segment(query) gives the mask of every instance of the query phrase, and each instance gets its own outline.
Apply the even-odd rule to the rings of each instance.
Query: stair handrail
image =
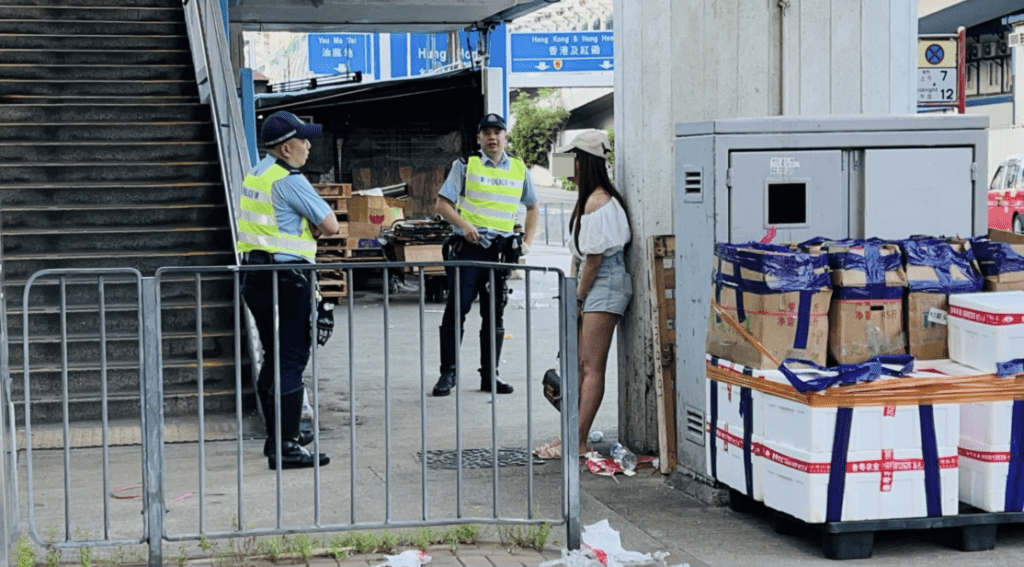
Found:
[[[219,151],[219,161],[228,202],[229,221],[236,261],[238,263],[237,238],[237,220],[239,201],[239,193],[245,175],[251,168],[243,127],[241,107],[228,49],[228,42],[225,23],[219,0],[183,0],[187,30],[199,89],[200,100],[209,103],[213,122],[216,141]]]

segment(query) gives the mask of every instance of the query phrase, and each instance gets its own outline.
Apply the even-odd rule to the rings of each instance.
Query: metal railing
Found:
[[[245,175],[250,169],[248,149],[242,124],[241,105],[228,49],[228,41],[219,0],[183,0],[183,5],[188,36],[192,52],[201,101],[210,105],[215,136],[219,151],[219,160],[230,216],[228,223],[232,230],[233,242],[237,240],[236,223],[238,196]]]
[[[575,361],[576,357],[575,283],[557,269],[517,266],[523,277],[506,308],[502,378],[517,387],[512,396],[474,393],[476,374],[459,354],[457,366],[460,384],[448,398],[427,395],[437,375],[427,362],[436,356],[435,333],[427,321],[441,318],[425,299],[427,271],[441,266],[499,268],[507,266],[474,262],[426,263],[347,262],[309,266],[309,271],[343,273],[349,282],[380,277],[380,292],[365,292],[358,303],[351,287],[335,311],[334,337],[323,347],[314,342],[305,380],[315,409],[313,452],[330,451],[332,463],[303,471],[268,470],[262,421],[245,408],[241,323],[245,310],[241,295],[243,274],[269,270],[277,290],[280,272],[295,265],[162,268],[153,278],[142,278],[133,270],[47,270],[30,277],[24,292],[23,342],[27,351],[33,331],[29,296],[37,278],[59,279],[64,415],[58,451],[32,451],[36,439],[31,424],[31,365],[25,361],[25,462],[29,531],[36,544],[60,548],[148,543],[150,565],[162,563],[162,542],[307,533],[422,527],[461,524],[565,525],[569,548],[580,546],[579,473],[576,459],[578,408]],[[111,441],[111,423],[104,409],[100,447],[78,444],[68,417],[68,316],[63,292],[67,277],[79,285],[88,275],[98,288],[100,345],[105,344],[104,279],[114,274],[137,281],[140,385],[139,445],[120,446]],[[195,352],[195,413],[170,417],[165,415],[162,288],[165,281],[181,282],[183,278],[194,282]],[[234,412],[230,423],[206,412],[205,310],[203,287],[229,273],[234,289]],[[560,354],[564,413],[557,413],[545,403],[534,363]],[[546,437],[559,432],[566,452],[562,460],[543,464],[530,453],[541,430]],[[406,272],[419,282],[417,297],[391,293],[390,273]],[[168,440],[164,432],[188,424],[195,425],[194,438]],[[101,401],[108,404],[106,350],[101,348]],[[14,480],[13,464],[5,461],[8,491]],[[121,487],[133,474],[142,476],[140,484]],[[460,350],[470,352],[476,340],[466,340]],[[126,498],[122,488],[140,489]],[[10,402],[9,388],[5,388],[4,408]],[[56,534],[40,534],[43,524]],[[18,441],[12,430],[9,440],[15,448]]]

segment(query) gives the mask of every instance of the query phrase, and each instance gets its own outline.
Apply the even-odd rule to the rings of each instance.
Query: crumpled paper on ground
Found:
[[[403,552],[397,555],[385,555],[386,561],[374,567],[418,567],[431,562],[432,558],[423,551],[412,549]]]
[[[562,549],[562,557],[541,563],[539,567],[668,567],[665,558],[670,554],[661,550],[652,554],[625,550],[622,546],[619,532],[611,527],[607,519],[584,527],[582,537],[583,549],[571,551],[567,549]],[[680,564],[673,567],[689,567],[689,564]]]

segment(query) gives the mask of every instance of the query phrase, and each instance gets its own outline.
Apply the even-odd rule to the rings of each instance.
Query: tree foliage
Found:
[[[569,116],[569,112],[565,108],[546,106],[541,104],[545,99],[549,99],[554,92],[554,89],[539,89],[535,98],[521,91],[511,106],[512,112],[515,116],[515,124],[509,134],[509,145],[515,156],[523,160],[528,168],[534,165],[548,166],[548,154],[556,134]]]

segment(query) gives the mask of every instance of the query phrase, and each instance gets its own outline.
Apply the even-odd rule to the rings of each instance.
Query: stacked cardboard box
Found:
[[[901,245],[903,250],[908,281],[908,290],[905,301],[906,325],[908,337],[908,353],[921,360],[949,359],[947,327],[944,316],[949,309],[949,294],[978,292],[982,287],[982,279],[970,241],[933,239],[922,238],[903,241]]]
[[[829,354],[836,363],[859,363],[879,355],[905,352],[902,299],[908,279],[902,265],[900,248],[895,244],[871,239],[830,242],[826,243],[834,291],[829,312]]]
[[[752,243],[738,245],[720,242],[716,247],[712,295],[726,317],[743,329],[742,333],[713,308],[710,314],[706,345],[707,353],[755,368],[771,368],[775,366],[772,359],[801,358],[824,364],[828,337],[828,309],[832,292],[826,256],[818,246],[805,249]],[[767,353],[760,351],[744,334],[761,344]]]
[[[981,271],[985,278],[984,285],[984,291],[1019,291],[1024,290],[1024,235],[1009,232],[990,228],[988,238],[980,238],[973,241],[975,252]]]

